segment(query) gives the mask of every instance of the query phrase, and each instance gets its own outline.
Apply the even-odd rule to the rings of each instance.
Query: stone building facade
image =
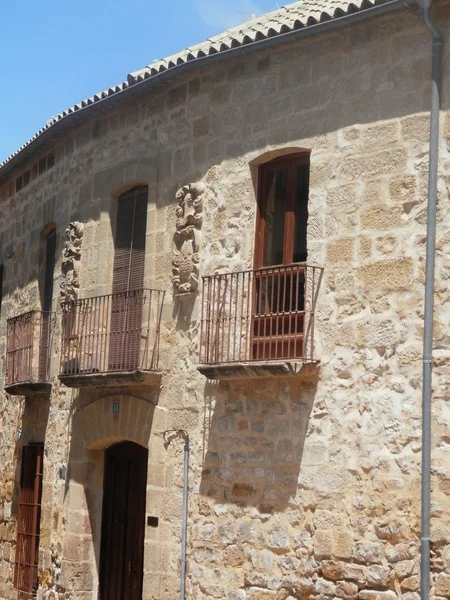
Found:
[[[130,86],[86,103],[74,119],[65,116],[43,133],[0,168],[2,293],[0,347],[4,364],[0,411],[0,599],[27,598],[14,586],[23,448],[32,442],[44,444],[36,595],[41,600],[95,600],[99,593],[106,452],[124,440],[148,449],[141,599],[174,600],[179,595],[180,573],[184,439],[175,435],[168,444],[166,430],[187,431],[190,447],[188,502],[186,598],[240,600],[342,599],[347,600],[417,600],[419,590],[421,375],[431,42],[417,7],[351,22],[354,6],[345,17],[326,1],[322,10],[349,23],[340,29],[279,43],[217,61],[202,58],[195,70],[176,71],[162,82],[145,86],[146,74],[130,75]],[[199,356],[206,341],[201,309],[207,310],[203,276],[251,271],[254,261],[259,171],[270,160],[310,153],[306,262],[324,269],[315,307],[313,361],[266,359],[263,364],[201,365]],[[163,292],[157,367],[128,374],[64,371],[63,340],[70,302],[112,294],[119,197],[137,186],[148,190],[143,288]],[[448,188],[450,173],[450,80],[445,67],[439,167],[432,460],[432,590],[435,597],[450,597],[450,568],[448,359],[449,355]],[[49,230],[56,232],[53,295],[49,328],[49,370],[46,385],[13,386],[7,378],[10,319],[43,307],[46,242]],[[450,29],[450,3],[442,1],[435,4],[434,16],[445,37]],[[286,18],[280,10],[252,30]],[[357,1],[360,17],[371,6]],[[450,64],[449,43],[444,49],[444,65]],[[42,341],[33,329],[32,348]]]

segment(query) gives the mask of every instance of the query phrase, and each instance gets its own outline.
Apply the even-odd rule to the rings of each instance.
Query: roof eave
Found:
[[[70,113],[54,123],[38,134],[0,167],[0,184],[17,165],[31,155],[38,148],[57,134],[86,116],[90,116],[117,102],[160,84],[164,83],[185,73],[226,60],[232,57],[240,55],[247,55],[265,48],[294,41],[350,25],[364,20],[383,15],[405,8],[411,8],[416,0],[391,0],[384,3],[367,8],[362,8],[356,12],[322,22],[310,25],[297,30],[293,30],[209,55],[193,59],[165,70],[133,84]]]

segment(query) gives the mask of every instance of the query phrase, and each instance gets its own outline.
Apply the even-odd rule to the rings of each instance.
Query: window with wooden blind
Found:
[[[53,227],[45,236],[44,259],[43,281],[41,303],[42,310],[39,355],[39,380],[44,381],[47,379],[48,371],[49,353],[52,305],[53,301],[53,289],[56,245],[56,229]]]
[[[125,193],[118,198],[117,216],[115,238],[115,250],[113,272],[113,293],[120,293],[143,288],[144,275],[148,192],[147,186],[136,188]]]
[[[307,261],[307,234],[309,179],[310,160],[309,153],[302,153],[297,155],[279,158],[260,166],[260,179],[255,244],[255,269],[261,268],[265,266],[282,265]]]
[[[55,263],[56,237],[56,229],[54,226],[45,236],[43,275],[42,298],[41,304],[43,312],[49,312],[52,310],[53,292],[54,269]]]
[[[127,293],[142,289],[144,280],[146,232],[147,218],[148,189],[145,185],[133,189],[121,195],[118,199],[113,272],[111,324],[111,333],[109,355],[109,370],[133,370],[139,367],[139,356],[142,316],[142,303],[136,295]]]
[[[3,296],[3,285],[4,267],[2,263],[0,266],[0,317],[1,315],[2,304]]]
[[[40,443],[24,446],[22,450],[22,457],[17,526],[16,561],[15,565],[14,584],[18,590],[31,594],[35,593],[38,587],[38,563],[42,486],[43,459],[44,445]]]
[[[290,156],[278,158],[261,166],[259,174],[259,188],[254,263],[252,348],[253,358],[268,358],[301,357],[303,350],[305,268],[301,266],[307,259],[307,233],[310,155],[306,152]]]

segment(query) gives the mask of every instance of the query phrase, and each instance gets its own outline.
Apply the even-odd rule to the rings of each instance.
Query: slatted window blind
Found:
[[[0,315],[1,317],[1,313],[3,294],[3,284],[4,268],[3,264],[1,265],[0,266]]]
[[[53,296],[53,286],[55,259],[56,243],[56,229],[52,229],[46,236],[45,245],[45,256],[44,279],[42,302],[41,330],[41,334],[39,354],[39,381],[46,381],[48,373],[50,331],[51,321],[51,315]]]
[[[115,251],[113,273],[113,293],[119,293],[142,288],[144,276],[145,256],[145,247],[147,212],[148,187],[139,187],[126,193],[119,197],[118,201],[117,220],[115,240]]]
[[[44,278],[42,305],[42,309],[44,312],[48,312],[52,310],[53,290],[54,269],[55,263],[56,237],[56,229],[52,229],[46,236],[45,243],[45,255]]]
[[[22,452],[22,458],[17,527],[16,559],[14,581],[15,589],[31,594],[35,593],[38,587],[38,561],[42,484],[43,458],[44,444],[31,444],[23,447]]]
[[[142,299],[126,292],[142,289],[144,278],[148,191],[148,187],[138,187],[120,196],[118,202],[113,273],[111,327],[111,334],[109,354],[109,367],[110,371],[121,370],[133,370],[139,367],[140,349],[140,332],[142,320]]]

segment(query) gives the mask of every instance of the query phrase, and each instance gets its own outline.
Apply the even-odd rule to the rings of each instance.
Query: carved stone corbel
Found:
[[[64,276],[64,280],[61,285],[60,294],[60,303],[76,301],[78,297],[79,287],[79,267],[81,255],[81,250],[82,240],[84,233],[84,224],[80,222],[76,221],[69,224],[65,232],[66,240],[63,252],[63,258],[61,270]]]
[[[176,211],[176,229],[173,240],[172,280],[175,298],[181,300],[196,294],[199,281],[199,262],[200,258],[203,199],[205,188],[204,184],[200,182],[183,186],[176,194],[178,205]]]

